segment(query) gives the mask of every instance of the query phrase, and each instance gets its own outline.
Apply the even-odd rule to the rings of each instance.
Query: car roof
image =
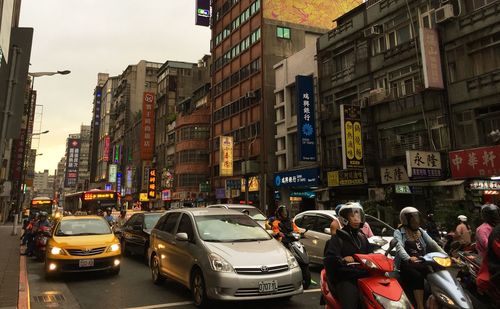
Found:
[[[99,219],[104,220],[104,218],[99,216],[93,215],[86,215],[82,216],[63,216],[61,220],[63,221],[68,220],[75,220],[92,219]]]
[[[222,204],[215,204],[209,205],[206,207],[211,208],[215,206],[224,206],[231,209],[243,209],[258,208],[256,207],[251,205],[241,204],[224,204],[220,203]]]
[[[309,211],[305,211],[298,214],[296,215],[313,214],[319,214],[326,215],[332,217],[332,216],[335,217],[337,216],[335,210],[307,210]]]
[[[235,214],[241,215],[241,212],[238,212],[234,210],[223,208],[208,208],[204,207],[206,208],[184,208],[172,210],[167,211],[167,213],[178,212],[185,213],[189,213],[195,217],[199,216],[212,215],[237,215]]]

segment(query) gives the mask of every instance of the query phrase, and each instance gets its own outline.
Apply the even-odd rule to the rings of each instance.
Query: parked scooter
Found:
[[[364,308],[373,309],[392,308],[405,309],[413,308],[408,298],[396,278],[398,274],[394,269],[394,261],[387,256],[390,252],[397,244],[397,240],[393,239],[390,244],[385,254],[376,253],[368,254],[355,254],[354,258],[356,262],[347,264],[355,267],[359,267],[368,272],[369,276],[358,280],[358,285]],[[325,305],[325,309],[341,309],[341,305],[335,294],[332,283],[328,282],[325,268],[321,273],[321,288],[322,294],[320,304]]]
[[[428,266],[429,272],[426,277],[426,279],[430,287],[431,296],[429,298],[429,303],[444,308],[453,308],[472,309],[473,305],[471,300],[460,284],[446,268],[451,266],[452,262],[450,257],[447,254],[439,252],[433,252],[427,254],[420,258],[420,262],[427,266]]]
[[[50,227],[43,226],[36,232],[35,241],[35,255],[36,259],[40,261],[44,261],[45,260],[46,252],[46,247],[48,240],[51,235],[50,231]]]
[[[282,239],[282,242],[286,248],[290,251],[297,261],[302,272],[303,280],[303,288],[308,289],[311,283],[311,274],[309,268],[309,258],[306,250],[302,243],[300,242],[301,234],[293,232],[287,234],[286,233]]]

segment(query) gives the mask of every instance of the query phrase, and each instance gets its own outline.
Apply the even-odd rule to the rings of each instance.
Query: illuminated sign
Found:
[[[341,170],[335,171],[327,172],[327,182],[329,187],[345,186],[358,185],[366,184],[367,182],[366,173],[365,175],[364,170]]]
[[[209,26],[210,24],[210,0],[196,0],[196,18],[195,23],[196,25],[205,26]]]
[[[117,165],[115,164],[110,164],[109,167],[109,172],[108,181],[114,183],[116,182],[117,169]]]
[[[156,176],[157,178],[156,169],[151,168],[153,169],[149,169],[148,186],[148,191],[147,195],[149,199],[155,199],[156,197]]]
[[[109,161],[110,143],[110,136],[108,135],[106,135],[104,141],[103,158],[104,163]]]
[[[233,136],[220,136],[220,144],[219,155],[220,157],[219,162],[219,166],[220,176],[233,176]]]
[[[80,144],[80,139],[72,138],[68,138],[67,142],[66,165],[65,183],[65,187],[72,187],[76,186],[78,178],[79,166]]]
[[[51,200],[32,200],[31,203],[32,206],[44,205],[48,205],[53,203],[53,201]]]
[[[254,192],[259,191],[259,178],[256,176],[252,176],[254,177],[249,177],[249,192]],[[242,178],[241,181],[241,192],[245,192],[246,190],[246,182],[245,178]]]
[[[358,168],[363,168],[363,157],[362,134],[361,124],[360,107],[352,105],[340,105],[341,128],[342,146],[343,169]]]
[[[148,197],[148,193],[140,193],[139,196],[139,201],[141,202],[145,202],[149,201]]]
[[[153,158],[154,146],[154,114],[155,94],[150,92],[144,92],[143,97],[142,114],[141,131],[141,135],[140,156],[141,160],[150,160]]]
[[[165,201],[170,201],[171,199],[171,190],[167,189],[162,191],[162,200]]]
[[[84,201],[101,200],[116,199],[116,195],[115,192],[101,192],[102,193],[85,192],[83,198]]]

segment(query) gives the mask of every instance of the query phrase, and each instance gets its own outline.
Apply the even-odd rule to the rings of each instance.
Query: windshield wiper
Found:
[[[74,234],[71,236],[79,236],[94,235],[106,235],[102,233],[80,233],[78,234]]]
[[[269,239],[258,239],[260,238],[256,239],[252,238],[253,239],[247,238],[249,239],[240,239],[229,241],[232,242],[251,242],[256,241],[267,240]]]

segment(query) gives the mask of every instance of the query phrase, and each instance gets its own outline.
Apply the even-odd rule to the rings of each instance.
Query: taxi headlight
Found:
[[[65,255],[64,251],[62,251],[64,250],[58,247],[52,247],[50,251],[52,255]]]
[[[451,259],[448,257],[444,258],[438,257],[433,257],[434,262],[435,262],[439,265],[443,267],[450,267],[451,265]]]
[[[107,252],[115,252],[120,250],[120,244],[116,243],[114,244],[113,244],[108,248]]]

